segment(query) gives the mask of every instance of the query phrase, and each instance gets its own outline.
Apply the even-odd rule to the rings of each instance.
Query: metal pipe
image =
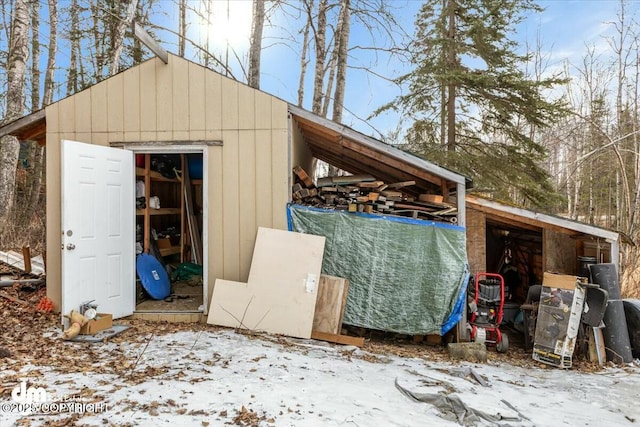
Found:
[[[19,280],[6,280],[0,281],[0,287],[7,287],[11,286],[16,283],[21,284],[21,283],[25,283],[38,284],[44,282],[44,280],[42,279],[23,279]]]

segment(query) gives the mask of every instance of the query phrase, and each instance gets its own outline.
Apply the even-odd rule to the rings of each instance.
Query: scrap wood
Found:
[[[409,181],[407,181],[392,183],[388,184],[388,188],[393,189],[395,189],[409,186],[413,186],[417,183],[413,180]]]
[[[456,394],[450,394],[446,395],[437,393],[421,393],[413,392],[401,386],[396,377],[395,382],[396,388],[405,396],[414,401],[428,403],[433,405],[439,410],[442,417],[448,420],[455,421],[462,425],[475,425],[479,423],[483,420],[493,423],[498,423],[502,421],[517,422],[523,420],[519,417],[508,417],[498,413],[494,415],[469,407]]]
[[[364,344],[364,337],[353,337],[345,335],[334,334],[316,331],[312,331],[311,336],[312,339],[320,340],[340,344],[349,345],[353,345],[361,348]]]

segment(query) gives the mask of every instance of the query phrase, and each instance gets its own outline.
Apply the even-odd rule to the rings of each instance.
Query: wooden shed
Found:
[[[586,265],[594,263],[613,263],[618,267],[620,238],[620,233],[557,216],[545,214],[501,203],[473,195],[467,195],[467,253],[472,274],[476,272],[502,273],[505,277],[512,277],[514,282],[510,284],[511,302],[522,303],[526,297],[526,292],[529,286],[542,283],[543,273],[548,272],[584,276]]]
[[[388,181],[416,180],[416,190],[441,194],[458,208],[458,225],[465,226],[465,191],[468,179],[339,124],[334,123],[177,56],[169,55],[168,64],[155,57],[1,128],[0,135],[9,134],[46,144],[47,234],[47,294],[63,313],[93,299],[100,310],[118,317],[133,315],[151,319],[199,322],[207,311],[216,278],[246,283],[258,226],[287,230],[286,207],[291,200],[292,166],[310,167],[314,158],[324,160],[350,173],[367,173]],[[154,249],[167,263],[201,264],[203,281],[180,290],[189,298],[171,301],[144,300],[136,281],[136,252]]]

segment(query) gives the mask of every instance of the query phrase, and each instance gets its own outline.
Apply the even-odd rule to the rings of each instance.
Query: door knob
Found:
[[[70,244],[67,244],[66,248],[68,249],[66,250],[71,250],[75,249],[75,244],[71,243],[69,243]]]

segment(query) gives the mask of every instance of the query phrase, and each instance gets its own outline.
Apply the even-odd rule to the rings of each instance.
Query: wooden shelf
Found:
[[[181,253],[181,247],[179,246],[171,246],[173,247],[158,249],[162,257]]]
[[[181,214],[181,209],[179,208],[161,208],[159,209],[149,209],[149,215],[153,216],[158,215],[172,215]],[[145,209],[137,209],[136,211],[136,215],[144,215],[145,213]]]
[[[150,169],[149,173],[149,177],[154,181],[171,182],[175,183],[180,182],[177,178],[168,178],[164,176],[160,173],[156,171],[151,171]],[[136,167],[136,176],[139,176],[144,177],[145,175],[145,169]]]

